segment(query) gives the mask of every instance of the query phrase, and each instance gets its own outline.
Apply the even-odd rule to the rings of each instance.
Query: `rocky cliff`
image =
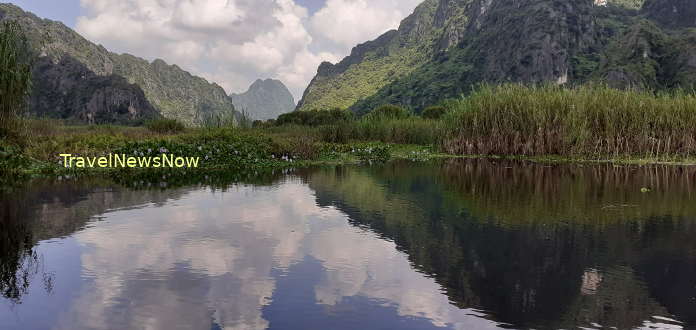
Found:
[[[292,95],[285,85],[281,81],[272,79],[258,80],[254,82],[245,93],[230,95],[235,108],[253,120],[265,120],[277,118],[279,115],[293,111],[295,107],[294,99]]]
[[[692,88],[696,79],[696,33],[693,29],[695,16],[693,12],[696,2],[688,0],[597,0],[426,0],[394,31],[389,31],[377,39],[355,47],[350,55],[338,64],[323,63],[297,106],[299,110],[321,110],[339,107],[363,113],[381,104],[390,103],[406,106],[416,111],[445,99],[465,94],[476,84],[513,82],[534,83],[580,84],[592,81],[601,81],[617,87],[664,89],[677,87]]]
[[[169,65],[161,60],[149,61],[127,54],[117,54],[110,52],[100,45],[93,44],[60,22],[42,19],[11,4],[0,4],[0,20],[14,20],[20,23],[35,50],[38,63],[34,73],[34,93],[29,111],[38,114],[90,122],[129,122],[159,116],[178,119],[192,125],[200,124],[211,117],[237,115],[231,100],[220,86],[208,82],[204,79],[192,75],[175,65]]]
[[[690,0],[646,0],[642,11],[647,17],[669,27],[696,27],[696,1]]]
[[[33,74],[35,78],[33,82],[33,91],[29,103],[29,107],[32,113],[40,117],[58,118],[77,122],[95,124],[108,123],[137,125],[142,123],[146,120],[159,118],[160,114],[149,102],[141,88],[134,84],[130,84],[125,78],[117,75],[107,75],[101,76],[96,74],[79,61],[69,56],[64,56],[59,60],[54,60],[48,57],[42,57],[36,62]]]

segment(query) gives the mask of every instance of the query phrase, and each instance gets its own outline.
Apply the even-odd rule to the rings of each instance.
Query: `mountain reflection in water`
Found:
[[[0,309],[1,329],[336,329],[525,328],[546,329],[587,327],[648,328],[691,328],[696,323],[696,205],[693,201],[696,169],[685,167],[616,167],[608,165],[549,165],[485,160],[455,160],[432,163],[393,162],[382,166],[315,168],[244,183],[198,184],[198,180],[167,189],[147,189],[143,181],[125,186],[102,181],[36,182],[1,197]],[[149,187],[164,187],[160,182],[150,182]]]

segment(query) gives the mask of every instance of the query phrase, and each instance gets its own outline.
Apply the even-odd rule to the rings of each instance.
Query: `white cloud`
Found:
[[[234,23],[242,21],[246,15],[233,1],[221,0],[186,0],[180,1],[174,13],[174,21],[185,27],[196,29],[209,29],[213,30],[220,29],[224,29]]]
[[[340,60],[339,56],[335,54],[326,52],[315,54],[305,49],[303,52],[297,54],[293,62],[289,64],[279,68],[277,73],[280,80],[289,86],[303,86],[300,90],[294,91],[294,95],[301,95],[304,89],[315,74],[319,65],[324,61],[336,63]],[[300,98],[296,96],[296,101]]]
[[[420,1],[416,0],[383,0],[379,1],[369,0],[328,0],[325,7],[320,10],[313,16],[311,21],[313,30],[318,34],[345,47],[352,47],[358,44],[375,38],[388,30],[397,28],[401,20],[410,13]]]
[[[80,247],[80,268],[85,280],[58,316],[54,329],[101,328],[107,324],[117,328],[171,329],[176,328],[197,329],[210,328],[212,318],[222,329],[266,329],[270,321],[263,312],[266,305],[272,304],[279,290],[278,279],[287,276],[304,278],[302,273],[294,273],[292,266],[311,259],[321,263],[313,291],[314,300],[301,303],[335,306],[349,297],[361,297],[395,307],[397,315],[427,319],[435,326],[450,325],[456,329],[495,329],[495,323],[471,314],[476,311],[455,307],[434,279],[414,270],[406,254],[398,250],[394,242],[382,239],[379,235],[350,224],[346,215],[336,208],[318,206],[314,191],[299,179],[288,179],[271,187],[232,185],[227,191],[214,193],[207,189],[168,191],[170,200],[135,208],[126,207],[103,214],[103,220],[74,234],[73,238]],[[150,196],[135,195],[136,204],[149,202]],[[113,200],[99,195],[91,197],[101,200]]]
[[[374,38],[389,29],[397,27],[400,20],[412,11],[419,0],[328,0],[324,7],[311,16],[306,9],[292,0],[80,0],[88,15],[77,18],[76,30],[89,39],[102,44],[112,51],[129,53],[152,60],[158,58],[178,65],[194,74],[200,75],[223,86],[228,92],[243,92],[256,78],[277,78],[282,80],[298,100],[322,61],[336,62],[348,54],[352,46]]]

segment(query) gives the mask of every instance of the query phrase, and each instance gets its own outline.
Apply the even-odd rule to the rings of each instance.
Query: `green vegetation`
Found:
[[[277,120],[273,121],[276,125],[286,125],[290,124],[301,125],[314,126],[334,124],[338,124],[350,121],[354,119],[353,113],[339,109],[334,109],[327,111],[314,111],[302,112],[298,111],[284,114],[279,116]]]
[[[393,105],[383,105],[379,107],[368,113],[366,117],[372,120],[376,120],[380,121],[392,119],[403,119],[409,117],[410,113],[405,109],[399,106]]]
[[[318,69],[318,74],[307,89],[302,99],[298,105],[298,110],[303,111],[327,110],[335,108],[348,109],[361,100],[382,90],[396,79],[405,77],[428,61],[433,53],[431,46],[439,42],[441,36],[434,32],[445,32],[434,26],[435,16],[438,10],[438,0],[428,0],[423,2],[415,8],[414,13],[402,22],[398,31],[389,31],[375,40],[358,45],[353,50],[350,55],[335,65],[325,63]],[[381,102],[374,107],[384,104],[390,102]],[[457,13],[463,17],[466,13]]]
[[[159,119],[157,120],[150,121],[146,123],[146,127],[150,130],[157,133],[168,134],[175,133],[179,133],[185,130],[185,125],[178,121],[173,119]]]
[[[696,95],[683,92],[655,94],[639,91],[622,91],[599,85],[569,88],[552,85],[531,87],[511,84],[496,86],[482,86],[466,97],[445,102],[442,106],[428,108],[422,116],[416,116],[399,106],[385,105],[360,118],[341,110],[309,112],[294,112],[266,122],[257,121],[254,125],[212,125],[206,128],[185,127],[176,121],[164,120],[151,122],[147,127],[131,127],[100,125],[88,126],[66,126],[57,120],[25,120],[33,135],[25,141],[24,149],[5,143],[0,151],[0,159],[3,168],[20,168],[29,173],[55,174],[67,170],[60,166],[60,153],[91,157],[114,153],[141,156],[153,156],[164,153],[201,158],[201,167],[208,170],[258,170],[321,164],[350,163],[364,161],[384,161],[394,158],[425,160],[437,157],[531,157],[544,161],[573,160],[599,160],[654,162],[689,162],[696,158]]]
[[[31,83],[32,57],[28,47],[28,42],[17,23],[10,21],[4,21],[0,27],[0,138],[17,139],[22,132],[19,130],[22,122],[18,119],[26,109],[28,95],[31,89]]]
[[[443,141],[443,147],[449,152],[457,154],[512,155],[538,156],[543,155],[556,155],[579,158],[592,159],[628,157],[658,159],[693,158],[696,154],[696,95],[682,92],[655,94],[638,91],[621,91],[602,86],[588,86],[569,89],[556,86],[528,87],[517,85],[504,85],[496,87],[485,86],[462,100],[446,120],[450,136]]]
[[[330,142],[345,143],[352,141],[377,141],[385,143],[407,144],[430,145],[434,145],[438,144],[442,136],[444,125],[437,121],[429,120],[425,120],[415,116],[404,118],[385,118],[374,120],[370,118],[365,118],[344,124],[332,125],[327,125],[319,128],[320,135],[322,140]]]
[[[421,115],[423,118],[430,119],[439,119],[443,117],[447,112],[447,108],[443,106],[430,106],[432,107],[425,108],[422,113]]]
[[[246,114],[242,113],[238,121],[236,113],[232,112],[222,112],[220,113],[211,113],[201,117],[203,118],[199,122],[202,127],[213,128],[218,128],[229,127],[234,126],[238,124],[245,127],[251,125],[250,120]]]
[[[384,86],[388,84],[396,77],[404,76],[418,67],[425,61],[425,57],[414,48],[406,49],[384,56],[374,52],[364,56],[364,62],[352,66],[347,71],[336,77],[319,79],[311,86],[300,107],[300,111],[308,111],[338,108],[346,109],[365,96],[375,94]]]

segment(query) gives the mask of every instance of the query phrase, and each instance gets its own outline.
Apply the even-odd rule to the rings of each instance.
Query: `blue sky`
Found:
[[[78,16],[82,15],[83,13],[79,0],[11,0],[7,2],[13,3],[28,11],[32,12],[40,17],[47,18],[60,21],[69,26],[74,27]]]
[[[400,21],[410,13],[421,0],[8,0],[20,7],[41,17],[61,21],[88,39],[118,53],[128,53],[150,60],[158,58],[177,65],[192,73],[217,83],[231,93],[244,91],[256,79],[275,78],[284,82],[298,100],[322,61],[337,62],[348,54],[355,45],[375,38],[388,30],[398,27]]]

